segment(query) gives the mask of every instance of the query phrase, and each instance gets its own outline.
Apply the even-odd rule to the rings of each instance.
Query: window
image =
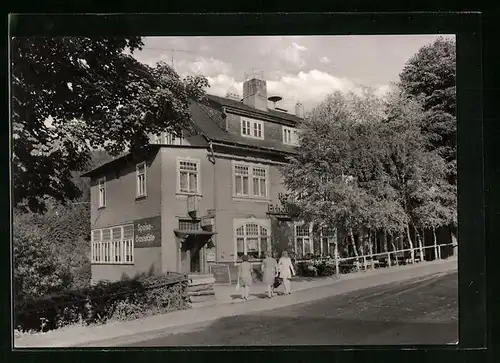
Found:
[[[234,178],[234,196],[248,197],[250,196],[260,198],[265,198],[268,194],[267,187],[268,189],[268,167],[256,166],[244,163],[246,164],[234,164],[233,172]]]
[[[289,127],[283,126],[283,143],[291,145],[298,145],[298,134],[297,129]]]
[[[320,251],[322,256],[335,256],[336,229],[335,231],[335,229],[326,228],[324,227],[320,229],[320,236],[321,240]]]
[[[263,132],[264,124],[263,122],[258,120],[248,119],[244,117],[241,117],[241,134],[244,136],[261,139],[264,139],[264,134]]]
[[[251,125],[251,121],[250,120],[242,119],[242,135],[250,136]]]
[[[249,166],[235,165],[235,171],[234,169],[235,179],[235,191],[236,195],[241,196],[248,196],[249,194]]]
[[[245,254],[251,258],[256,259],[263,258],[265,252],[271,247],[269,243],[269,229],[263,227],[256,223],[247,223],[236,229],[236,236],[237,256],[239,260]]]
[[[199,192],[199,162],[194,160],[179,160],[179,192],[186,193],[195,194]]]
[[[196,221],[194,221],[190,219],[180,219],[179,222],[179,230],[182,231],[188,231],[199,230],[200,228],[200,222],[195,220]]]
[[[297,225],[295,227],[295,251],[297,258],[301,258],[308,254],[313,253],[312,240],[310,234],[310,225],[305,224],[301,226]]]
[[[119,226],[94,230],[91,233],[91,263],[116,264],[125,264],[134,262],[133,237],[134,239],[133,225],[126,225],[122,226]]]
[[[262,168],[258,168],[254,167],[253,170],[253,195],[255,196],[262,197],[266,197],[266,170]]]
[[[144,163],[137,164],[136,168],[137,186],[137,197],[142,197],[146,196],[146,163],[142,162]]]
[[[99,203],[99,208],[102,208],[106,206],[106,178],[100,178],[98,181],[98,185]]]

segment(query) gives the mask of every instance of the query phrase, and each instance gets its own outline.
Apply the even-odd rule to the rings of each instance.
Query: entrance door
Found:
[[[200,249],[196,248],[189,251],[191,252],[190,265],[190,272],[196,273],[200,273],[201,271],[201,266]]]

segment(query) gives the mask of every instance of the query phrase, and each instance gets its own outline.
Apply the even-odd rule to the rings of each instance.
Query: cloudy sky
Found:
[[[164,61],[173,65],[177,72],[183,76],[190,74],[202,74],[207,77],[211,86],[207,92],[224,97],[228,91],[242,95],[242,85],[246,73],[255,72],[263,72],[268,88],[268,96],[278,95],[284,98],[279,105],[293,113],[295,102],[301,101],[307,111],[327,95],[337,90],[343,91],[356,90],[361,85],[375,87],[382,95],[391,83],[398,80],[398,76],[405,64],[422,46],[432,43],[439,36],[423,35],[378,36],[263,36],[231,37],[148,37],[144,38],[145,47],[142,51],[134,53],[135,57],[142,62],[152,65],[158,61]]]

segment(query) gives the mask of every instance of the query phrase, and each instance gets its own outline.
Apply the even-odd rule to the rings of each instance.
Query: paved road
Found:
[[[215,321],[167,330],[156,336],[140,342],[130,344],[126,346],[145,347],[226,345],[297,345],[406,344],[444,344],[458,341],[458,298],[457,275],[456,271],[452,273],[439,274],[371,288],[278,309],[269,310],[254,314],[227,317]]]

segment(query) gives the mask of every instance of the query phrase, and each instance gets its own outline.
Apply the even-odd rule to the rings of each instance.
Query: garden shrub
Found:
[[[117,320],[128,320],[149,315],[187,308],[189,300],[187,293],[187,276],[169,272],[168,274],[131,279],[113,282],[100,282],[93,286],[74,290],[66,290],[60,293],[34,298],[28,298],[15,302],[15,327],[23,331],[30,330],[45,331],[76,323],[88,324],[103,323],[110,319]]]
[[[295,264],[296,272],[297,276],[310,277],[314,277],[331,276],[336,273],[335,262],[333,258],[323,259],[316,258],[312,259],[299,261]]]

